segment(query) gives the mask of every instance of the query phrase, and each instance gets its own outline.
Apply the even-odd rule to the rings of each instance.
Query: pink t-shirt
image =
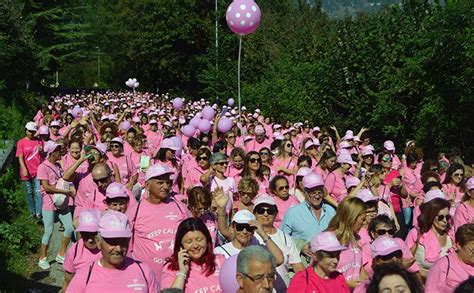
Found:
[[[319,175],[324,179],[322,180],[325,180],[329,173],[327,170],[323,170],[320,166],[316,165],[313,169],[314,172]]]
[[[401,212],[402,210],[401,202],[401,198],[397,191],[395,193],[396,187],[392,187],[390,191],[391,195],[391,200],[394,211],[395,212]],[[392,170],[390,173],[385,176],[384,183],[387,187],[391,181],[400,176],[400,173],[396,170]]]
[[[284,159],[276,157],[275,156],[272,163],[272,167],[271,167],[274,172],[272,172],[273,174],[282,175],[286,177],[289,183],[290,188],[291,187],[295,187],[293,186],[294,182],[294,176],[296,175],[289,175],[281,171],[276,173],[277,167],[280,167],[288,169],[295,169],[297,166],[297,159],[295,156],[291,156]]]
[[[108,292],[134,292],[139,291],[151,293],[157,293],[160,288],[159,283],[155,275],[148,265],[144,263],[139,264],[131,258],[126,257],[124,267],[120,269],[104,268],[99,259],[95,261],[89,266],[86,266],[77,271],[66,290],[66,292],[86,292],[90,293],[95,292],[99,293]],[[89,275],[89,281],[87,281]]]
[[[201,181],[200,183],[200,178],[207,170],[202,169],[200,166],[195,166],[197,167],[192,167],[192,168],[188,170],[188,173],[185,179],[185,187],[186,189],[191,188],[195,186],[202,186]]]
[[[209,232],[213,241],[213,245],[216,246],[217,242],[217,233],[218,229],[217,218],[214,214],[210,212],[206,212],[200,219],[202,220],[208,229]]]
[[[254,151],[258,152],[261,148],[265,147],[269,148],[271,144],[271,142],[269,139],[265,139],[262,143],[259,143],[254,139],[245,144],[245,151],[247,152]]]
[[[75,203],[76,207],[74,211],[74,217],[77,217],[80,213],[80,212],[84,207],[89,196],[93,195],[94,190],[98,189],[96,185],[93,180],[92,175],[89,171],[88,173],[76,173],[75,178],[79,182],[75,198]]]
[[[329,195],[335,199],[339,202],[341,202],[347,195],[347,191],[345,187],[344,177],[341,173],[336,170],[334,171],[329,173],[325,179],[324,183],[325,185],[326,190],[328,191]]]
[[[359,277],[362,265],[362,252],[360,248],[356,247],[350,242],[348,248],[342,251],[341,250],[340,259],[338,263],[337,270],[342,274],[343,274],[346,280],[358,279]]]
[[[222,292],[220,286],[219,275],[221,267],[225,260],[224,256],[220,255],[216,255],[215,264],[216,262],[216,268],[214,273],[208,276],[204,275],[204,267],[193,262],[191,262],[189,272],[185,282],[184,288],[184,292]],[[161,288],[169,288],[175,280],[176,276],[176,271],[171,270],[168,265],[165,265],[161,276]]]
[[[126,184],[129,182],[130,178],[137,174],[137,169],[135,165],[129,156],[123,155],[119,157],[116,157],[111,154],[108,154],[109,161],[113,163],[117,164],[120,174],[121,182],[122,184]]]
[[[425,254],[425,262],[433,263],[443,256],[441,255],[442,249],[436,236],[431,229],[420,236],[419,245],[423,246]],[[416,244],[416,242],[419,232],[415,227],[409,231],[409,232],[405,240],[405,243],[409,250],[411,248]],[[448,237],[450,237],[451,244],[455,243],[454,238],[451,231],[448,232]],[[447,251],[449,252],[453,250],[453,246]]]
[[[30,175],[26,177],[21,175],[21,167],[20,170],[20,176],[21,180],[26,180],[36,177],[38,167],[44,159],[41,156],[41,151],[44,144],[42,140],[36,139],[31,140],[26,138],[22,138],[17,142],[16,158],[22,155],[27,169],[29,174]]]
[[[41,181],[43,180],[47,180],[51,186],[55,187],[58,181],[62,176],[62,172],[60,166],[52,163],[46,160],[39,165],[37,172],[37,179]],[[53,211],[57,210],[56,206],[53,203],[52,198],[53,194],[47,193],[44,189],[42,183],[40,189],[42,196],[42,209],[48,211]]]
[[[101,257],[100,251],[98,248],[91,250],[85,247],[83,239],[81,238],[75,243],[71,245],[66,254],[63,266],[65,271],[73,274],[77,271],[85,266],[89,265],[92,261],[96,260]]]
[[[462,202],[457,208],[454,215],[453,222],[454,230],[456,230],[461,226],[468,223],[473,223],[474,221],[474,208],[471,207],[468,202]]]
[[[222,180],[212,175],[211,179],[211,183],[210,188],[211,192],[215,190],[216,188],[221,187],[223,188],[224,192],[230,192],[230,197],[234,196],[232,195],[237,192],[237,187],[236,187],[234,178],[230,177],[225,178],[227,179]]]
[[[277,196],[273,196],[274,201],[275,201],[278,211],[277,217],[275,218],[274,223],[274,227],[279,228],[280,228],[283,218],[288,209],[299,204],[300,202],[294,196],[290,195],[289,195],[287,199],[285,200],[282,199]]]
[[[452,253],[439,259],[432,267],[429,272],[425,287],[425,292],[442,293],[451,293],[464,281],[474,276],[474,266],[466,264],[458,257],[457,253]]]
[[[226,176],[230,177],[234,177],[233,178],[239,175],[242,171],[242,169],[237,169],[231,164],[233,163],[230,163],[226,173]]]
[[[453,184],[443,184],[443,189],[448,199],[452,199],[454,194],[456,206],[458,206],[460,203],[462,199],[462,197],[464,193],[461,191],[460,187],[456,186]]]
[[[175,236],[179,223],[183,220],[191,216],[190,212],[185,206],[178,202],[170,199],[168,202],[164,202],[160,204],[153,204],[146,200],[141,201],[140,203],[128,209],[126,213],[132,226],[133,234],[129,250],[134,259],[148,264],[155,272],[159,279],[161,276],[161,271],[167,257],[171,256],[173,251]]]
[[[310,266],[304,270],[297,273],[295,275],[291,281],[288,288],[286,292],[289,293],[305,293],[326,292],[349,293],[350,290],[347,284],[343,275],[337,272],[335,272],[331,278],[324,279],[315,273],[314,269]]]

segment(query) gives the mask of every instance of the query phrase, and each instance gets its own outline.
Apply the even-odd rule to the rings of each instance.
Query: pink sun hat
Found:
[[[100,218],[99,225],[99,231],[100,235],[104,238],[130,238],[132,235],[130,224],[128,218],[125,214],[115,211],[108,211]]]

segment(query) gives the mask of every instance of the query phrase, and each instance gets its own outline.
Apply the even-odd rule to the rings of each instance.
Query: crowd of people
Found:
[[[426,159],[414,140],[406,142],[387,140],[375,148],[371,143],[370,130],[363,128],[359,131],[347,130],[342,136],[336,126],[320,127],[304,122],[274,121],[259,110],[212,104],[205,100],[188,101],[182,106],[176,106],[167,95],[123,92],[81,93],[51,97],[49,101],[25,127],[26,136],[17,143],[17,155],[30,215],[45,226],[37,265],[43,270],[50,269],[48,250],[56,221],[60,222],[61,242],[54,261],[64,266],[63,292],[124,292],[133,291],[164,292],[474,292],[474,188],[473,165],[465,162],[459,150],[439,154],[436,159]],[[193,119],[203,119],[203,108],[214,109],[210,129],[189,135],[182,129]],[[232,127],[224,132],[218,122],[224,117],[232,121]],[[232,261],[236,263],[230,273],[222,268]]]

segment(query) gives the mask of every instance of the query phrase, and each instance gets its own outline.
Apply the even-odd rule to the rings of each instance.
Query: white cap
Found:
[[[36,132],[37,131],[37,127],[35,123],[33,122],[28,122],[25,126],[25,127],[27,130]]]
[[[232,221],[240,224],[248,224],[250,221],[255,220],[257,219],[255,217],[250,211],[246,210],[240,210],[233,216]]]

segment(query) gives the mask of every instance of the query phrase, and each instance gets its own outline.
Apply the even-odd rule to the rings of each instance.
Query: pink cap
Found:
[[[345,140],[353,140],[354,138],[353,131],[351,130],[347,130],[345,136],[342,138]]]
[[[371,150],[373,153],[375,150],[375,149],[372,145],[368,145],[363,149],[366,150]]]
[[[312,170],[310,168],[306,167],[301,167],[298,171],[296,175],[297,177],[300,176],[304,177],[305,176],[308,174],[312,173]]]
[[[171,122],[167,121],[166,120],[163,124],[163,126],[169,127],[173,127],[172,126]]]
[[[79,216],[79,224],[75,231],[80,232],[98,232],[99,223],[100,215],[100,211],[95,209],[91,209],[89,210],[82,210]]]
[[[102,155],[106,154],[107,150],[107,145],[106,145],[103,143],[96,143],[96,145],[90,145],[90,148],[93,148],[99,151]]]
[[[38,135],[47,135],[49,134],[49,130],[48,126],[44,125],[43,125],[39,127],[38,131]]]
[[[172,139],[168,138],[167,138],[163,140],[160,145],[160,148],[165,148],[177,151],[178,150],[180,149],[174,142]]]
[[[108,116],[109,120],[114,121],[118,120],[116,116],[117,115],[111,114],[109,115]]]
[[[374,155],[373,150],[370,150],[372,149],[366,147],[362,152],[362,156]]]
[[[115,211],[108,211],[100,218],[99,225],[99,231],[101,236],[105,238],[130,238],[132,235],[130,224],[126,215],[122,213]]]
[[[155,165],[150,166],[147,171],[145,175],[145,181],[146,181],[152,178],[161,176],[167,174],[173,175],[174,174],[173,170],[169,168],[166,166],[158,164],[153,164]],[[172,176],[170,176],[170,179],[172,179]]]
[[[122,138],[119,137],[115,137],[110,141],[111,143],[113,142],[120,143],[123,147],[124,143],[123,141]]]
[[[352,158],[350,154],[346,153],[340,153],[337,158],[337,162],[341,164],[346,163],[352,165],[356,165],[356,162],[352,160]]]
[[[317,146],[311,138],[310,140],[308,140],[305,144],[305,149],[307,149],[313,146]]]
[[[254,207],[255,207],[260,204],[266,204],[276,206],[276,204],[273,198],[267,194],[263,194],[258,194],[254,202]]]
[[[303,177],[302,181],[304,188],[305,188],[309,189],[321,186],[324,186],[324,182],[323,178],[319,175],[313,172],[308,174]]]
[[[249,136],[245,136],[244,138],[244,142],[247,141],[253,140],[253,137]]]
[[[60,127],[60,123],[57,121],[55,120],[51,122],[50,127],[57,126],[55,127]]]
[[[232,219],[232,222],[234,222],[242,224],[247,224],[251,221],[256,219],[255,217],[250,211],[243,209],[244,210],[240,210],[236,213],[234,215]]]
[[[354,136],[354,141],[361,142],[362,142],[360,138],[358,137],[360,136]]]
[[[388,140],[384,142],[383,147],[387,150],[391,151],[395,151],[395,146],[393,142],[394,141]]]
[[[255,134],[259,135],[264,134],[265,134],[265,130],[261,125],[257,125],[255,128]]]
[[[467,180],[466,185],[466,190],[470,191],[470,190],[474,189],[474,177],[471,177]]]
[[[62,146],[61,145],[51,140],[48,140],[44,145],[44,151],[48,157],[52,152],[54,152],[58,147]]]
[[[402,251],[402,249],[398,244],[398,243],[391,238],[386,236],[381,236],[376,239],[375,239],[371,245],[372,258],[373,257],[374,258],[378,256],[385,256],[390,254],[396,251]]]
[[[360,181],[357,177],[353,176],[349,176],[351,177],[347,177],[345,181],[345,185],[346,189],[349,189],[350,187],[354,187],[358,185],[360,182]]]
[[[436,198],[440,198],[445,199],[445,196],[441,189],[434,189],[433,190],[429,190],[425,195],[424,199],[424,203],[427,203]]]
[[[319,126],[317,126],[313,128],[312,131],[313,132],[320,132],[321,131]]]
[[[356,196],[366,203],[366,202],[373,201],[378,201],[378,198],[375,197],[369,189],[365,188],[364,188],[360,190],[359,191]]]
[[[116,182],[112,182],[107,188],[106,191],[106,195],[105,193],[106,198],[110,198],[129,197],[125,185]]]
[[[136,123],[140,123],[141,122],[139,117],[136,116],[132,118],[132,122]]]
[[[280,124],[274,124],[272,128],[275,130],[276,129],[278,129],[282,127]]]
[[[311,250],[312,251],[314,252],[319,251],[326,251],[330,252],[339,251],[347,249],[347,247],[341,245],[337,238],[336,237],[332,232],[326,231],[328,232],[323,232],[318,234],[312,239],[310,244]]]
[[[157,124],[157,120],[153,119],[149,121],[150,126],[152,124]]]

